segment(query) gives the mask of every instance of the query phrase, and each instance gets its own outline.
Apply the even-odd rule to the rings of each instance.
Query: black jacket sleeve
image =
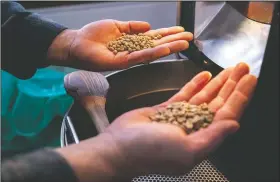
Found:
[[[1,3],[1,44],[1,53],[2,69],[12,74],[17,77],[22,79],[26,79],[32,77],[38,68],[44,67],[48,66],[46,59],[48,49],[55,37],[67,28],[65,27],[45,18],[41,17],[37,14],[30,12],[26,11],[21,5],[15,2],[7,1]]]
[[[1,169],[1,174],[2,182],[79,182],[73,171],[67,163],[66,160],[57,153],[51,150],[45,149],[24,155],[20,155],[11,159],[6,159],[8,160],[2,162]]]

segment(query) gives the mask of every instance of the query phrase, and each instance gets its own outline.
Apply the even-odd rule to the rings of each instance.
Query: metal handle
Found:
[[[109,122],[105,111],[106,95],[109,88],[109,84],[106,79],[102,74],[94,72],[84,71],[77,71],[69,74],[65,76],[64,81],[64,85],[67,92],[74,98],[76,102],[80,102],[83,107],[85,108],[95,125],[98,132],[100,133],[104,131],[109,124]]]
[[[185,27],[186,31],[194,32],[195,24],[195,10],[196,2],[188,1],[180,1],[182,2],[178,2],[177,13],[177,24],[182,26]]]
[[[194,33],[195,23],[195,6],[196,2],[189,1],[185,2],[183,1],[181,1],[177,3],[177,25],[184,27],[186,31]],[[192,41],[188,44],[190,45],[188,49],[181,52],[185,57],[188,53],[190,49],[192,49],[194,43]],[[178,59],[183,58],[178,54],[180,53],[176,53],[176,56]]]
[[[214,75],[218,74],[222,69],[221,67],[216,64],[211,60],[202,52],[201,52],[195,44],[193,39],[193,41],[189,42],[189,48],[181,52],[176,54],[177,59],[178,58],[182,58],[181,54],[182,55],[185,56],[189,59],[193,61],[200,67],[211,72]],[[195,27],[196,2],[194,1],[185,1],[183,2],[178,2],[177,19],[177,24],[184,27],[186,31],[188,31],[194,33]]]

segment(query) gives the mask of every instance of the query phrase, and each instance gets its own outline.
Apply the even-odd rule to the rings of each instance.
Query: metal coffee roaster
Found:
[[[241,128],[239,132],[227,139],[221,147],[215,152],[191,171],[182,176],[169,176],[162,174],[153,174],[146,176],[135,177],[132,181],[143,182],[235,182],[278,182],[279,140],[279,106],[277,102],[279,98],[279,49],[279,15],[278,2],[178,2],[178,24],[185,27],[186,31],[194,32],[194,41],[190,43],[190,48],[177,54],[178,60],[170,60],[155,62],[148,65],[141,65],[115,72],[105,77],[98,73],[83,71],[73,72],[65,77],[65,87],[70,95],[76,100],[65,116],[61,129],[61,147],[66,146],[94,136],[101,132],[118,116],[127,111],[137,108],[154,105],[163,102],[173,95],[195,75],[202,70],[209,70],[214,76],[227,67],[236,65],[240,61],[246,62],[250,65],[252,73],[260,77],[253,99],[240,120]]]

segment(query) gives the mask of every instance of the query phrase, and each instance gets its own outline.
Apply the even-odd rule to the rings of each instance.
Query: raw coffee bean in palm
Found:
[[[127,51],[130,53],[135,51],[139,51],[141,50],[155,47],[153,40],[157,40],[161,38],[162,38],[162,36],[158,34],[158,35],[149,36],[142,33],[129,35],[129,34],[122,33],[122,36],[113,41],[111,41],[107,44],[107,48],[115,54],[116,54],[119,52]]]
[[[166,107],[155,113],[154,115],[150,116],[150,120],[154,122],[173,124],[182,128],[189,134],[199,130],[199,129],[208,127],[212,122],[214,117],[214,112],[210,111],[207,104],[205,103],[204,103],[200,105],[192,105],[186,102],[176,102],[166,106]]]

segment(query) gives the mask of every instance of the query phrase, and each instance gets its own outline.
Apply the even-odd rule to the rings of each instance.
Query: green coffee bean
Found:
[[[107,45],[108,49],[116,54],[119,52],[126,51],[130,52],[139,51],[144,49],[153,48],[154,46],[153,40],[156,40],[162,37],[161,35],[149,36],[142,33],[130,35],[128,34],[122,33],[122,36],[113,41],[110,41]]]
[[[151,121],[156,121],[156,122],[160,121],[162,123],[167,123],[172,124],[178,126],[183,129],[189,134],[199,130],[201,128],[205,128],[209,126],[211,124],[214,117],[214,112],[210,111],[207,104],[206,103],[196,106],[198,105],[192,105],[186,102],[176,102],[166,106],[166,107],[157,112],[152,116],[150,117]]]

